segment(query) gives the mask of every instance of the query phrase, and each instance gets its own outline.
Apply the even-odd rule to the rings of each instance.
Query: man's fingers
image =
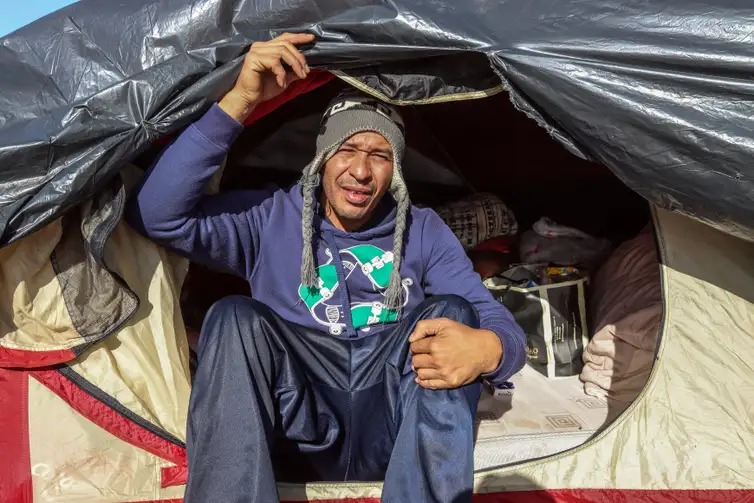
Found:
[[[431,379],[423,380],[417,377],[415,381],[418,385],[426,389],[436,390],[443,389],[448,389],[452,387],[442,379]]]
[[[278,84],[281,88],[285,88],[287,84],[287,73],[282,64],[280,59],[273,56],[267,60],[266,65],[276,76],[276,80]]]
[[[294,53],[295,50],[292,45],[288,48],[289,43],[288,45],[281,45],[282,51],[281,57],[293,70],[300,78],[305,79],[307,75],[305,68],[305,62],[303,65]]]
[[[441,380],[443,376],[442,375],[439,370],[428,368],[418,368],[416,371],[417,377],[421,380]]]
[[[275,38],[271,41],[284,41],[289,42],[295,45],[309,43],[315,41],[315,35],[306,33],[284,33]]]
[[[305,78],[309,71],[309,68],[305,57],[292,43],[288,42],[283,42],[284,47],[286,47],[289,52],[295,57],[304,73],[303,76]]]
[[[429,354],[431,349],[431,345],[432,341],[431,338],[421,339],[416,341],[410,344],[410,348],[412,355]]]
[[[427,354],[415,354],[412,358],[412,366],[414,369],[425,368],[436,368],[433,359],[431,355]]]
[[[417,341],[431,335],[435,335],[441,331],[442,327],[446,325],[448,320],[441,318],[436,319],[422,320],[417,323],[409,338],[409,342]]]
[[[277,63],[282,65],[282,62],[285,62],[299,78],[306,79],[306,72],[298,59],[290,51],[285,45],[280,44],[278,45],[268,46],[262,47],[256,50],[264,62],[270,61],[272,57]],[[265,66],[270,66],[265,63]]]
[[[411,333],[409,337],[409,341],[410,343],[414,343],[422,339],[431,335],[424,331],[418,331],[416,327],[412,333]]]
[[[280,51],[280,56],[293,70],[297,75],[303,79],[307,77],[306,62],[300,52],[289,42],[280,42],[272,48]]]
[[[409,337],[409,342],[413,343],[421,339],[430,335],[425,327],[425,320],[420,320],[415,326],[412,332]]]

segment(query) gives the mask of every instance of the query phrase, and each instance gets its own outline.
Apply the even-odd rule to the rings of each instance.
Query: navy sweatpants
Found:
[[[189,475],[185,503],[273,503],[278,500],[276,481],[384,481],[382,501],[392,503],[452,502],[459,503],[471,501],[473,474],[473,427],[481,386],[477,383],[453,390],[426,390],[415,384],[407,338],[418,320],[444,316],[477,328],[478,318],[475,308],[458,296],[446,296],[429,298],[398,323],[381,332],[354,339],[341,338],[286,322],[264,304],[246,297],[230,297],[219,301],[208,313],[199,341],[197,370],[190,402],[188,429]]]

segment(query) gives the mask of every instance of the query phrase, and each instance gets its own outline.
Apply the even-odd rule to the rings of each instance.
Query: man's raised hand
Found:
[[[267,42],[255,42],[246,56],[239,76],[234,86],[219,103],[220,107],[233,118],[243,123],[258,104],[277,97],[294,81],[306,78],[310,70],[305,58],[297,47],[314,41],[314,35],[285,33]]]

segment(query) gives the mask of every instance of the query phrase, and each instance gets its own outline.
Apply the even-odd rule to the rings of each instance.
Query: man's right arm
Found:
[[[233,192],[210,196],[204,194],[208,182],[222,164],[231,145],[243,129],[243,123],[258,104],[277,97],[295,80],[306,78],[310,70],[297,46],[314,41],[314,35],[285,33],[267,42],[255,42],[247,54],[234,87],[198,121],[189,127],[161,155],[129,208],[129,221],[137,228],[156,241],[194,260],[247,277],[251,274],[258,245],[260,229],[265,219],[263,201],[271,195],[267,192]]]
[[[246,277],[250,274],[258,244],[259,229],[263,218],[259,206],[263,200],[270,196],[270,192],[252,191],[235,191],[209,196],[204,193],[208,183],[221,166],[231,145],[243,129],[242,125],[215,104],[196,122],[190,126],[169,146],[162,152],[152,169],[147,173],[143,185],[129,205],[127,217],[132,225],[155,241],[193,260]]]

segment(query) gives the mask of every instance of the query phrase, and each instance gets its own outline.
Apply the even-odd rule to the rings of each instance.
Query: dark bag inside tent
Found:
[[[514,108],[502,86],[479,93],[448,95],[434,103],[401,104],[406,126],[407,153],[402,165],[413,203],[433,207],[448,218],[454,203],[483,201],[492,196],[511,212],[515,225],[506,227],[506,235],[490,235],[491,224],[478,234],[474,243],[464,243],[480,275],[503,277],[508,268],[521,261],[521,236],[544,217],[594,237],[595,242],[609,243],[597,261],[590,264],[544,264],[577,266],[586,279],[581,308],[586,310],[585,320],[573,320],[584,340],[570,350],[565,375],[555,376],[537,368],[535,350],[544,325],[557,324],[554,294],[550,289],[547,313],[537,312],[538,326],[524,327],[529,339],[529,364],[502,389],[487,388],[480,403],[477,424],[476,468],[481,469],[549,455],[580,445],[615,419],[637,396],[648,377],[659,330],[661,311],[659,266],[651,230],[649,204],[615,177],[607,167],[581,159],[567,151],[533,120]],[[289,100],[247,127],[229,153],[216,189],[222,191],[243,188],[286,187],[296,182],[304,166],[313,158],[321,116],[330,100],[348,83],[336,78],[325,85]],[[182,292],[181,305],[190,340],[195,341],[207,310],[217,300],[231,294],[250,295],[246,281],[192,264]],[[640,350],[634,341],[622,340],[620,322],[636,312],[643,312]],[[155,147],[136,161],[144,169],[151,164],[161,147]],[[501,299],[507,290],[498,288],[494,277],[486,279],[494,295]],[[454,224],[461,228],[476,218],[464,212]],[[596,334],[603,334],[591,354],[587,342]],[[639,281],[647,285],[638,299],[633,289]],[[559,313],[563,319],[575,316],[571,311]],[[571,294],[565,304],[579,301]],[[644,308],[652,307],[649,319]]]

